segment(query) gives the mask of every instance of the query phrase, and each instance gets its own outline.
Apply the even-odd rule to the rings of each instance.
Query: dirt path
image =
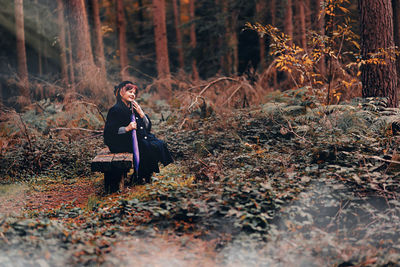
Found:
[[[82,180],[71,182],[66,181],[62,182],[58,182],[50,181],[47,183],[30,185],[20,184],[4,185],[0,187],[0,214],[8,215],[11,214],[20,214],[25,211],[29,212],[57,208],[63,204],[74,203],[74,205],[82,207],[86,205],[90,197],[102,196],[102,187],[98,180],[80,179]]]
[[[29,191],[29,187],[25,185],[20,185],[15,184],[11,185],[0,185],[0,214],[8,215],[11,214],[19,214],[26,205],[27,197],[27,192]]]
[[[133,238],[123,242],[119,242],[115,244],[112,253],[107,256],[104,266],[128,266],[132,265],[139,266],[198,266],[218,266],[216,259],[218,253],[214,250],[215,246],[215,241],[206,241],[196,238],[191,235],[176,236],[174,235],[155,235],[157,236],[146,238]]]

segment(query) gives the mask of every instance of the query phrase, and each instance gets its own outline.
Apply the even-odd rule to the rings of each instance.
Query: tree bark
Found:
[[[217,42],[219,54],[219,62],[220,66],[219,67],[218,74],[220,74],[224,71],[225,61],[225,57],[223,53],[222,52],[224,42],[224,38],[223,35],[220,35]],[[215,4],[216,6],[219,10],[223,10],[224,0],[215,0]]]
[[[189,5],[189,9],[191,22],[190,31],[190,43],[192,51],[195,51],[197,46],[196,34],[195,25],[195,0],[190,0]],[[197,67],[197,64],[196,53],[192,53],[192,78],[196,81],[200,80],[199,79],[199,75]]]
[[[68,0],[69,10],[69,20],[73,54],[74,56],[74,65],[79,83],[89,77],[93,77],[97,72],[97,68],[94,63],[92,50],[91,45],[91,41],[85,3],[84,0]]]
[[[166,26],[165,9],[165,0],[153,0],[153,11],[154,31],[155,37],[156,55],[158,78],[167,78],[170,74],[169,60],[168,51],[168,46]]]
[[[271,0],[270,3],[270,9],[271,25],[276,26],[276,0]],[[278,71],[274,70],[272,76],[272,83],[273,88],[277,88],[278,81],[277,80],[277,72]]]
[[[15,0],[15,14],[16,36],[17,62],[18,74],[20,81],[20,95],[25,98],[22,104],[29,103],[30,101],[30,97],[28,77],[27,61],[26,57],[25,38],[24,23],[24,19],[23,0]]]
[[[325,19],[323,11],[323,4],[324,0],[317,0],[316,5],[317,3],[316,10],[316,15],[315,13],[317,20],[317,30],[321,36],[324,36],[325,34]],[[319,66],[319,70],[321,75],[325,75],[326,73],[326,67],[325,58],[324,54],[321,54],[321,58],[320,58],[318,66]]]
[[[232,73],[235,74],[238,72],[239,62],[239,53],[238,44],[239,46],[238,35],[236,29],[237,25],[236,24],[238,16],[238,11],[234,12],[233,11],[233,16],[232,20],[236,22],[234,23],[232,23],[230,34],[230,46],[232,50],[233,56],[233,62],[232,69]]]
[[[290,45],[294,44],[293,43],[293,15],[292,4],[292,0],[287,0],[286,11],[286,13],[284,25],[285,33],[290,37],[290,41],[287,43]]]
[[[66,40],[64,13],[64,7],[63,0],[57,0],[57,12],[58,18],[57,16],[59,31],[59,38],[60,54],[61,74],[62,84],[63,84],[66,89],[69,83],[68,76],[67,64],[66,51]]]
[[[397,47],[400,47],[400,0],[392,0],[393,13],[394,33],[394,42]],[[397,56],[396,63],[396,67],[397,73],[398,83],[397,87],[399,87],[400,75],[400,56]]]
[[[259,35],[259,50],[260,66],[259,68],[262,72],[266,67],[266,56],[265,41],[264,37],[263,37]],[[258,22],[262,24],[264,24],[264,15],[265,5],[264,1],[260,0],[258,0],[256,3],[256,17]]]
[[[394,47],[393,30],[393,12],[391,0],[359,0],[361,35],[361,52],[363,59],[369,59],[371,53],[376,53],[382,48],[386,50]],[[395,61],[386,56],[382,56],[385,64],[365,64],[361,66],[362,73],[361,77],[362,83],[362,97],[388,97],[388,106],[393,107],[398,107],[397,88],[397,78]]]
[[[180,26],[180,16],[179,7],[177,3],[177,0],[173,0],[174,21],[174,23],[175,26],[177,45],[178,57],[179,66],[182,71],[184,68],[184,60],[183,47],[182,36]]]
[[[307,50],[306,30],[306,23],[305,8],[305,4],[303,0],[297,0],[297,8],[299,12],[298,17],[299,24],[298,24],[300,27],[300,43],[301,47],[305,50]]]
[[[311,24],[312,24],[311,20],[312,20],[311,14],[312,2],[311,0],[304,0],[304,5],[305,11],[306,25],[306,29],[311,29]]]
[[[276,23],[276,0],[271,0],[270,3],[270,9],[271,25],[273,26],[277,26],[275,25]]]
[[[94,44],[94,51],[95,61],[96,65],[100,68],[101,73],[102,73],[104,77],[106,74],[105,60],[104,49],[103,39],[99,11],[99,5],[98,0],[91,0],[91,1],[93,12]]]
[[[229,30],[230,32],[229,9],[229,2],[226,0],[220,0],[222,1],[222,5],[223,13],[225,17],[225,42],[227,46],[227,50],[224,61],[225,65],[224,66],[225,72],[227,75],[231,75],[232,57],[231,44]]]
[[[393,15],[394,31],[394,41],[397,46],[399,46],[400,42],[400,29],[399,25],[400,21],[400,0],[392,0]]]
[[[117,22],[118,42],[119,50],[120,66],[121,70],[120,73],[122,80],[126,80],[128,77],[128,70],[127,72],[128,64],[127,48],[126,37],[126,22],[124,13],[124,9],[123,0],[117,0]]]
[[[71,26],[67,25],[67,33],[68,51],[68,58],[69,62],[68,66],[70,85],[70,92],[74,92],[76,91],[75,86],[75,82],[74,63],[72,53],[72,47],[71,34],[70,27]]]
[[[238,69],[238,63],[239,59],[238,54],[238,39],[236,30],[237,24],[236,26],[238,15],[238,10],[230,10],[229,1],[227,0],[222,0],[222,7],[225,18],[225,42],[227,43],[227,47],[226,60],[224,61],[225,65],[225,69],[227,74],[236,74]]]
[[[38,47],[37,51],[38,63],[38,72],[39,76],[42,76],[43,75],[42,52],[42,27],[40,21],[40,10],[38,0],[35,0],[36,9],[35,13],[36,29],[38,33],[37,47]]]

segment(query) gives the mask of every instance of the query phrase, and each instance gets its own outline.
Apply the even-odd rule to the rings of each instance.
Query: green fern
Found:
[[[390,128],[391,128],[393,123],[400,123],[400,115],[395,115],[393,116],[381,116],[376,119],[372,124],[370,128],[371,131],[378,134],[383,134]]]

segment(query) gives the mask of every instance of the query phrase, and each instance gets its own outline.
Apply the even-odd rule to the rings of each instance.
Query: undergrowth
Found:
[[[377,249],[374,253],[382,264],[388,263],[397,253],[379,244],[380,240],[394,243],[397,237],[396,230],[391,232],[382,228],[399,229],[395,219],[398,214],[398,188],[397,178],[400,170],[396,155],[399,139],[394,124],[399,118],[398,110],[387,108],[383,98],[360,99],[338,105],[325,106],[300,89],[271,96],[271,101],[257,107],[202,118],[199,114],[193,114],[191,123],[182,124],[185,114],[175,113],[176,120],[154,120],[154,133],[167,142],[176,162],[154,175],[152,184],[137,187],[128,193],[104,197],[92,196],[85,207],[81,208],[68,203],[57,209],[30,214],[35,219],[9,219],[4,225],[4,236],[14,242],[13,247],[31,251],[29,236],[38,235],[51,241],[43,241],[41,246],[53,252],[49,261],[57,265],[57,258],[69,251],[73,264],[95,264],[104,262],[104,256],[112,250],[111,242],[125,238],[147,236],[154,237],[165,232],[180,235],[194,235],[205,240],[220,240],[214,249],[221,253],[231,245],[244,242],[256,242],[255,250],[264,249],[270,240],[284,238],[288,234],[291,242],[299,242],[304,248],[301,252],[312,248],[317,261],[327,259],[334,265],[350,260],[336,250],[351,247],[351,261],[359,265],[369,257],[367,251],[353,239],[360,240]],[[102,139],[89,138],[93,143],[73,142],[42,140],[49,145],[40,148],[45,151],[53,151],[53,146],[62,151],[63,158],[53,155],[54,167],[45,166],[48,171],[56,166],[70,168],[71,173],[85,173],[84,159],[88,164],[91,151],[79,151],[83,147],[101,146],[94,141]],[[324,244],[329,252],[329,258],[310,244],[312,240],[316,244]],[[82,159],[77,170],[70,160]],[[295,259],[299,250],[292,250],[288,259]],[[50,244],[59,244],[64,249],[48,248]],[[365,225],[370,225],[366,236]],[[3,244],[9,253],[15,253]]]

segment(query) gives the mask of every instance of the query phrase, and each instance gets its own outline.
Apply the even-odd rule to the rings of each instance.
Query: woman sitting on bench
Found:
[[[151,122],[149,118],[143,111],[139,104],[135,101],[138,91],[138,86],[129,81],[125,81],[114,87],[114,95],[116,96],[117,102],[108,112],[104,130],[104,139],[105,143],[109,148],[112,153],[117,153],[128,152],[133,153],[133,147],[132,130],[136,129],[137,140],[139,151],[140,161],[136,184],[149,183],[153,172],[159,172],[159,168],[158,163],[160,162],[165,166],[173,162],[172,158],[165,142],[156,138],[151,132]],[[131,122],[132,110],[137,122]]]

